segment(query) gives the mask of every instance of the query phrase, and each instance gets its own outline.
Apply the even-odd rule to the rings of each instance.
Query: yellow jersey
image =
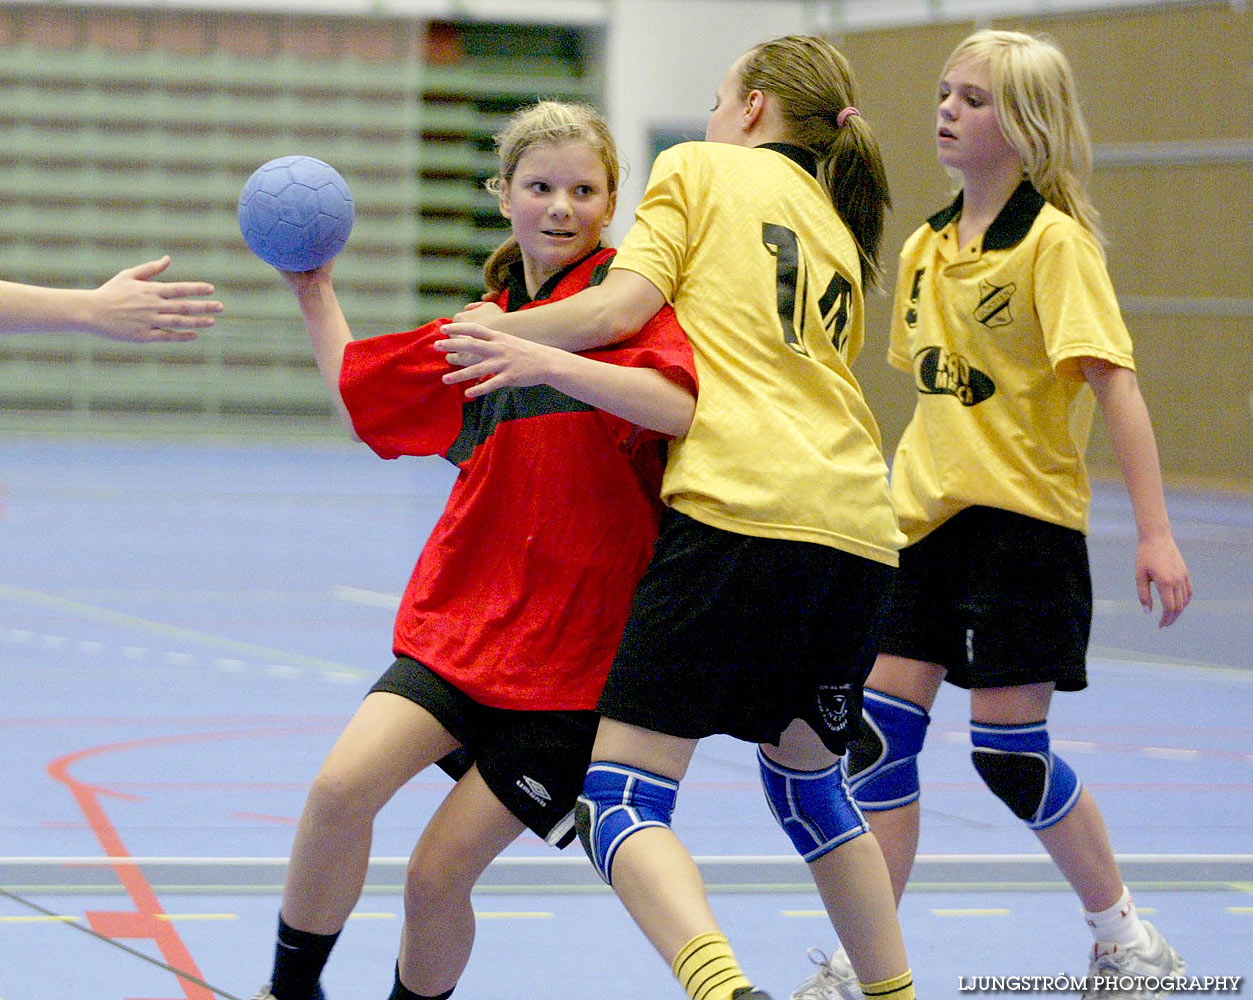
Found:
[[[916,407],[892,462],[892,498],[910,545],[965,507],[979,505],[1000,508],[1086,532],[1090,490],[1084,458],[1095,402],[1076,359],[1093,356],[1134,370],[1132,347],[1098,243],[1072,218],[1051,205],[1024,180],[981,239],[964,248],[958,245],[957,226],[962,196],[914,232],[902,249],[892,317],[888,362],[914,375]]]
[[[812,153],[779,143],[753,148],[714,142],[688,142],[659,154],[633,224],[612,264],[641,274],[663,293],[693,344],[699,387],[693,424],[684,438],[671,442],[661,496],[675,509],[713,527],[749,535],[815,542],[894,566],[902,540],[891,505],[879,430],[850,367],[864,340],[864,312],[858,252],[854,240],[814,176]]]

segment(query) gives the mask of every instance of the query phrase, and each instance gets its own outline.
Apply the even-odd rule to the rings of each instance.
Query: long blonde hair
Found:
[[[499,171],[486,182],[487,189],[498,197],[511,181],[522,156],[533,147],[575,140],[585,143],[598,154],[606,169],[608,193],[612,202],[618,190],[620,168],[616,145],[605,121],[595,109],[586,104],[543,100],[516,111],[495,138]],[[509,266],[522,259],[517,239],[511,236],[490,255],[484,265],[484,281],[488,291],[499,292],[507,286]]]
[[[970,35],[953,50],[945,64],[942,77],[958,62],[972,60],[987,65],[996,116],[1003,137],[1021,159],[1028,179],[1046,200],[1076,220],[1100,242],[1104,242],[1099,214],[1085,192],[1092,167],[1091,138],[1079,105],[1074,76],[1067,58],[1052,40],[1014,31],[984,30]]]
[[[858,245],[863,285],[877,285],[882,277],[879,262],[886,208],[890,205],[890,195],[881,153],[874,133],[861,115],[846,115],[842,125],[839,120],[841,110],[857,107],[858,97],[852,68],[845,56],[823,37],[794,35],[777,38],[754,47],[742,60],[740,71],[740,95],[743,99],[754,89],[776,96],[791,141],[812,151],[818,159],[818,179]]]

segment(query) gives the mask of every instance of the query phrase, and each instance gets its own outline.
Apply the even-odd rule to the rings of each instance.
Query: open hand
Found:
[[[446,384],[474,382],[465,392],[466,398],[475,398],[505,386],[528,386],[546,383],[552,378],[554,360],[564,352],[492,330],[476,322],[456,321],[443,326],[444,339],[435,342],[433,346],[446,354],[448,362],[458,368],[442,377]]]
[[[122,270],[91,293],[91,311],[85,325],[91,332],[108,339],[127,342],[188,341],[196,338],[195,329],[214,325],[213,314],[222,312],[222,302],[195,298],[213,294],[214,286],[205,282],[161,282],[152,280],[168,267],[171,259],[167,256]]]

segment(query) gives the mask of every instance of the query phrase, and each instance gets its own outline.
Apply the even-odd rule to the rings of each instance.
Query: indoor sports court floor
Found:
[[[284,859],[310,777],[367,686],[389,661],[390,620],[401,588],[452,479],[437,460],[385,463],[351,446],[77,442],[0,438],[0,746],[5,774],[0,841],[0,1000],[197,1000],[250,996],[266,978]],[[1088,692],[1058,697],[1050,730],[1100,801],[1137,899],[1200,976],[1253,975],[1253,572],[1253,503],[1247,498],[1173,491],[1174,527],[1195,579],[1196,599],[1180,623],[1163,633],[1136,608],[1130,575],[1135,533],[1121,488],[1099,487],[1091,525],[1097,612]],[[951,689],[942,693],[924,762],[924,852],[901,913],[921,998],[952,998],[974,991],[976,976],[1082,975],[1090,942],[1076,905],[1028,832],[980,786],[967,757],[964,700]],[[511,847],[478,896],[479,942],[456,997],[633,1000],[682,994],[575,847],[559,854],[530,837]],[[680,796],[675,824],[718,888],[714,902],[745,969],[779,1000],[810,971],[806,947],[831,948],[830,930],[759,793],[752,749],[726,740],[703,743]],[[403,859],[447,780],[428,774],[404,790],[379,818],[369,887],[323,978],[330,1000],[387,996],[398,935]]]

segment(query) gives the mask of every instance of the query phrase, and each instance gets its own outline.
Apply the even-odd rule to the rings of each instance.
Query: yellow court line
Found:
[[[785,910],[781,912],[783,916],[791,918],[808,918],[827,917],[826,910]]]
[[[1253,914],[1253,907],[1245,906],[1231,906],[1226,907],[1227,911],[1236,915],[1244,915]]]
[[[51,916],[0,916],[0,923],[21,923],[62,922],[77,922],[82,918],[72,915],[55,915]]]
[[[554,913],[541,911],[529,912],[507,912],[503,911],[499,912],[485,912],[475,911],[475,917],[481,919],[548,919],[554,917]]]
[[[1012,912],[1006,908],[935,908],[930,911],[933,915],[945,917],[972,916],[1008,916]]]
[[[134,628],[165,637],[266,659],[278,659],[288,663],[330,673],[345,673],[353,677],[367,677],[366,672],[335,662],[307,656],[284,650],[237,641],[222,636],[186,629],[37,591],[0,583],[0,598],[14,600],[57,611],[67,612],[85,620]]]
[[[475,911],[475,917],[479,919],[547,919],[552,918],[556,915],[550,912],[536,911]],[[398,917],[398,913],[378,912],[353,912],[348,919],[394,919]]]
[[[238,919],[238,914],[233,913],[175,914],[162,913],[156,915],[158,920],[164,920],[169,922],[182,921],[209,920],[233,920]]]

